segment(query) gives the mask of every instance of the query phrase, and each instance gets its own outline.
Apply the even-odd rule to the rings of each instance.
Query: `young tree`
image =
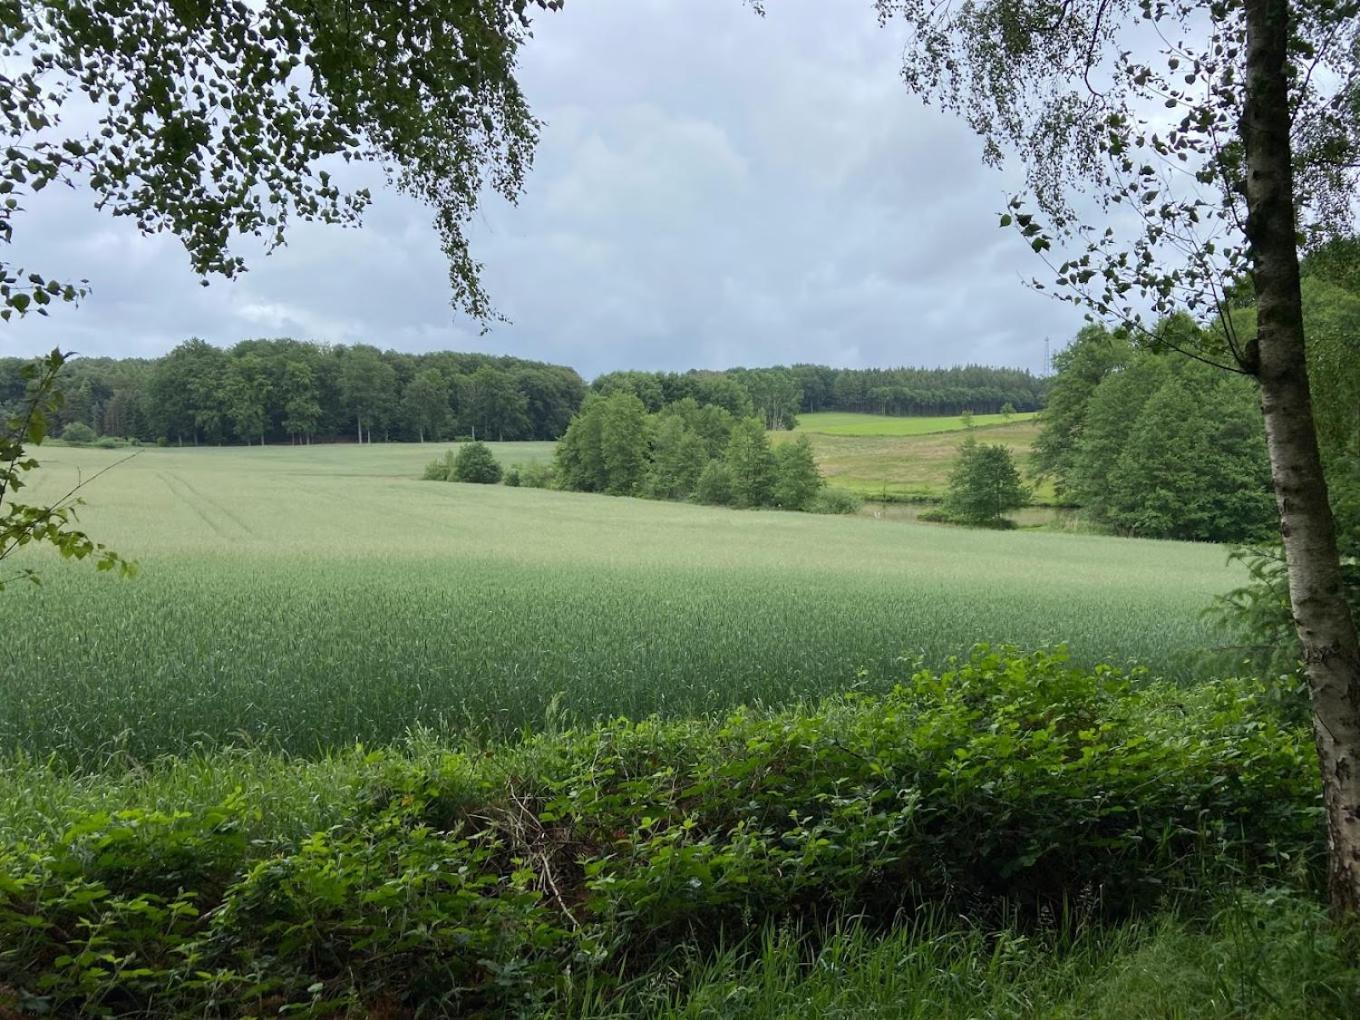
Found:
[[[757,418],[742,418],[734,424],[725,459],[731,486],[732,505],[739,508],[756,508],[768,505],[771,501],[775,479],[775,462],[764,425]]]
[[[800,435],[793,441],[780,444],[775,451],[775,479],[772,497],[773,505],[786,510],[806,510],[825,484],[817,466],[811,443],[806,435]]]
[[[1005,524],[1007,513],[1024,505],[1029,495],[1015,466],[1008,448],[1000,444],[980,444],[972,433],[961,444],[959,460],[951,474],[945,508],[950,517],[962,523],[981,526],[1000,526]]]
[[[1329,839],[1329,892],[1336,911],[1360,913],[1360,638],[1344,594],[1343,573],[1312,410],[1300,287],[1299,230],[1324,234],[1350,228],[1360,159],[1360,23],[1354,3],[1316,3],[1299,0],[1069,0],[1040,3],[991,0],[955,5],[926,0],[875,0],[883,18],[904,17],[914,30],[902,67],[907,85],[962,113],[985,140],[987,158],[999,163],[1009,151],[1022,157],[1043,224],[1017,197],[1005,217],[1041,255],[1057,238],[1080,246],[1055,268],[1061,293],[1140,333],[1145,312],[1160,316],[1183,307],[1223,322],[1222,343],[1185,352],[1247,375],[1258,382],[1288,571],[1290,596],[1309,680]],[[1259,331],[1245,343],[1235,330],[1224,288],[1248,271],[1255,297]],[[1133,211],[1101,230],[1073,209],[1074,195],[1084,192]]]

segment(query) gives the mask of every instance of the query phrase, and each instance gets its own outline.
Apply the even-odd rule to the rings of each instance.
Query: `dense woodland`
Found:
[[[65,405],[55,417],[62,428],[79,421],[101,435],[182,444],[307,442],[315,439],[418,440],[465,434],[500,440],[552,439],[561,434],[585,395],[584,383],[573,369],[514,358],[446,352],[406,354],[365,345],[333,346],[283,339],[242,341],[226,351],[194,338],[156,360],[88,358],[73,360],[64,371]],[[0,360],[0,409],[23,396],[19,359]]]
[[[803,364],[762,369],[735,368],[722,373],[613,372],[595,379],[591,389],[604,394],[627,389],[640,398],[650,413],[690,396],[700,403],[719,404],[738,417],[753,412],[771,429],[790,428],[798,412],[842,411],[894,415],[958,415],[964,412],[999,413],[1008,403],[1014,411],[1035,411],[1043,407],[1048,381],[1025,370],[972,365],[946,368],[884,368],[852,369]],[[744,390],[750,405],[734,395]]]
[[[174,444],[245,444],[344,440],[417,441],[467,437],[501,441],[558,439],[588,393],[582,378],[571,368],[515,358],[452,352],[409,354],[363,345],[328,345],[285,339],[249,339],[224,350],[194,338],[158,359],[74,358],[62,372],[66,404],[54,417],[60,430],[78,422],[96,435]],[[842,369],[798,364],[792,367],[675,373],[613,372],[597,378],[590,389],[597,393],[633,392],[651,414],[684,399],[721,407],[737,419],[757,415],[769,429],[792,428],[800,411],[848,410],[890,414],[957,414],[963,411],[1036,410],[1042,405],[1046,382],[1022,370],[972,366],[942,369]],[[23,395],[22,358],[0,359],[0,418],[18,409]]]
[[[1227,345],[1214,333],[1180,314],[1164,320],[1150,339],[1091,324],[1055,360],[1056,372],[1035,453],[1035,468],[1053,479],[1060,498],[1084,508],[1095,521],[1127,534],[1212,541],[1257,542],[1274,537],[1278,524],[1257,387],[1248,378],[1182,355],[1184,349],[1212,352]],[[1304,262],[1303,291],[1309,361],[1320,442],[1343,544],[1355,547],[1360,518],[1356,479],[1360,451],[1360,243],[1347,240],[1322,247]],[[1254,336],[1256,312],[1246,287],[1237,287],[1228,319],[1238,336]]]

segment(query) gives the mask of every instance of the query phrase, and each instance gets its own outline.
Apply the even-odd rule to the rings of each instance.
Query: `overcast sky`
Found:
[[[27,266],[92,281],[93,295],[79,307],[2,329],[3,353],[36,353],[57,344],[88,354],[151,356],[195,334],[222,346],[247,337],[284,336],[415,351],[449,349],[511,354],[573,365],[587,377],[617,368],[676,369],[808,361],[848,367],[985,363],[1041,369],[1046,335],[1060,347],[1080,325],[1080,313],[1022,285],[1043,267],[1014,233],[997,229],[997,215],[1018,178],[982,166],[979,143],[961,124],[921,104],[898,79],[903,26],[878,27],[869,0],[778,0],[761,20],[737,0],[571,0],[563,12],[541,16],[522,56],[521,81],[545,129],[521,204],[488,203],[473,236],[496,307],[511,320],[486,334],[450,308],[447,273],[426,209],[380,187],[363,230],[297,227],[287,248],[254,262],[241,281],[200,287],[174,239],[140,237],[132,226],[92,211],[87,196],[50,188],[17,227],[15,256]]]

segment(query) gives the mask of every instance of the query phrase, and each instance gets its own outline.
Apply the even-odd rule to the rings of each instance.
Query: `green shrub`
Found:
[[[821,489],[807,505],[806,509],[810,512],[824,514],[857,514],[863,506],[863,500],[859,495],[849,490],[827,486]]]
[[[52,1013],[196,1014],[527,1011],[548,999],[567,971],[614,981],[650,954],[683,944],[710,944],[750,922],[846,917],[886,922],[915,905],[932,903],[980,917],[1003,911],[1041,915],[1082,899],[1094,913],[1119,914],[1216,885],[1317,873],[1324,849],[1315,761],[1307,728],[1280,723],[1253,681],[1225,681],[1187,690],[1106,668],[1071,669],[1062,652],[1027,655],[982,649],[943,673],[918,672],[885,697],[845,696],[808,711],[738,712],[722,720],[616,722],[487,750],[374,753],[356,758],[353,803],[341,823],[302,839],[264,842],[244,836],[260,806],[235,795],[213,811],[99,810],[58,820],[0,847],[0,985]]]
[[[91,445],[97,448],[106,449],[117,449],[122,448],[128,445],[122,438],[113,436],[99,436]]]
[[[545,489],[554,488],[556,484],[556,472],[552,463],[531,463],[520,468],[521,485],[525,487]]]
[[[86,445],[94,442],[96,438],[96,433],[89,425],[79,421],[74,421],[65,426],[61,433],[62,440],[73,445]]]
[[[423,480],[451,481],[453,476],[454,464],[454,451],[446,451],[443,455],[427,463],[422,476]]]
[[[488,447],[480,441],[462,444],[453,460],[449,480],[466,483],[489,484],[499,483],[502,476],[502,468]]]
[[[1015,530],[1018,526],[1015,521],[1005,517],[999,517],[970,522],[963,519],[949,509],[948,505],[944,505],[925,510],[916,516],[919,521],[960,525],[997,530]]]
[[[506,469],[502,482],[508,486],[546,489],[554,487],[555,471],[552,463],[531,463],[526,465],[517,463]]]

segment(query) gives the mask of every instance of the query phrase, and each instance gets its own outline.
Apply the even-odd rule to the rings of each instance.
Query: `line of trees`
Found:
[[[366,345],[327,345],[284,338],[245,340],[226,350],[194,338],[156,359],[79,358],[65,364],[60,382],[67,401],[53,418],[56,433],[77,422],[101,436],[190,445],[334,441],[437,441],[462,436],[493,440],[559,439],[588,392],[582,378],[571,368],[509,357],[449,352],[407,354]],[[793,429],[798,413],[837,410],[903,415],[1038,410],[1044,402],[1048,382],[1021,370],[973,366],[945,369],[844,369],[797,364],[791,367],[677,373],[621,371],[598,376],[588,390],[603,396],[625,391],[639,399],[651,415],[681,400],[722,408],[734,418],[756,417],[769,430]],[[0,415],[18,409],[23,399],[22,358],[0,358]]]
[[[242,341],[226,351],[192,338],[159,359],[79,359],[66,364],[61,382],[67,400],[55,416],[56,427],[85,426],[98,435],[177,444],[269,443],[340,439],[426,441],[467,435],[493,440],[551,440],[561,436],[587,393],[583,379],[571,368],[506,357],[450,352],[406,354],[365,345],[334,346],[284,339]],[[0,359],[0,418],[23,401],[22,359]]]
[[[999,413],[1009,405],[1011,411],[1037,411],[1044,405],[1049,381],[1025,370],[972,365],[952,368],[895,368],[846,369],[800,364],[760,369],[736,368],[721,372],[693,371],[682,373],[624,371],[609,373],[593,381],[592,391],[605,395],[621,391],[633,393],[652,414],[679,400],[692,397],[697,403],[720,405],[737,417],[756,416],[771,430],[794,428],[798,413],[841,411],[894,415],[957,415],[966,412]]]
[[[1185,350],[1213,350],[1227,341],[1182,314],[1159,323],[1154,344],[1136,343],[1124,333],[1091,324],[1053,360],[1056,369],[1033,458],[1036,471],[1053,479],[1060,498],[1085,508],[1095,520],[1123,532],[1147,536],[1253,543],[1277,540],[1278,525],[1258,389],[1250,377],[1224,372],[1176,353]],[[1347,237],[1319,247],[1303,261],[1301,284],[1314,417],[1339,538],[1347,556],[1360,555],[1360,298],[1360,240]],[[1228,300],[1236,333],[1247,343],[1255,336],[1256,309],[1251,288],[1243,282],[1230,289]]]
[[[702,404],[688,395],[651,413],[641,398],[624,388],[605,394],[591,393],[557,448],[557,481],[562,489],[695,502],[744,508],[772,507],[789,510],[822,510],[822,480],[806,436],[772,447],[766,425],[759,417],[734,415],[721,404]]]

